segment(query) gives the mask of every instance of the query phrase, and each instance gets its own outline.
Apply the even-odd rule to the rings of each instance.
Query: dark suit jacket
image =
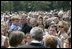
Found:
[[[43,44],[39,43],[31,43],[33,42],[29,43],[28,45],[23,45],[16,47],[19,48],[45,48]]]
[[[32,28],[32,27],[27,24],[24,24],[22,27],[21,32],[22,30],[25,34],[28,33],[29,33]]]

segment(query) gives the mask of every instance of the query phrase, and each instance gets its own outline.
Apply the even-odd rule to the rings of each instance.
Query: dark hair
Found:
[[[50,24],[45,24],[44,28],[47,29],[48,29],[49,25]]]
[[[11,32],[11,33],[9,37],[9,41],[11,47],[12,45],[14,47],[20,44],[21,44],[22,41],[24,37],[24,33],[20,31],[15,31]]]
[[[43,17],[39,17],[39,19],[43,19]]]

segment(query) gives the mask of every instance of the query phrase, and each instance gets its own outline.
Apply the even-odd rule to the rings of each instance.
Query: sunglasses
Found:
[[[59,26],[59,28],[65,28],[63,26]]]

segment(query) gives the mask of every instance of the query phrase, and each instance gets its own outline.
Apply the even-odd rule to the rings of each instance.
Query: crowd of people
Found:
[[[44,11],[38,11],[24,12],[26,11],[13,12],[9,13],[11,12],[1,12],[1,48],[71,48],[71,10],[65,11],[62,10],[58,11],[51,10],[50,12]]]

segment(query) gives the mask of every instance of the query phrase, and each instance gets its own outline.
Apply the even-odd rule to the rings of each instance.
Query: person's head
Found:
[[[54,13],[54,17],[58,17],[58,13]]]
[[[30,34],[26,34],[26,41],[29,42],[32,40],[32,36]]]
[[[64,48],[71,48],[71,37],[67,38],[69,39],[66,39],[63,45]]]
[[[20,18],[19,15],[15,15],[11,17],[11,22],[14,24],[18,25],[19,23]]]
[[[63,32],[65,31],[66,33],[68,30],[68,22],[64,21],[59,21],[58,26],[60,31]]]
[[[42,25],[43,23],[43,18],[41,17],[39,17],[37,21],[38,23],[38,25]]]
[[[49,36],[44,37],[44,44],[46,48],[56,48],[57,46],[57,41],[56,41],[54,36],[49,35]]]
[[[19,31],[14,31],[10,33],[9,40],[10,46],[13,46],[14,47],[19,45],[19,43],[20,45],[24,37],[25,36],[23,32]]]
[[[58,15],[61,19],[64,13],[63,10],[61,10],[58,12]]]
[[[4,17],[5,21],[6,21],[10,19],[10,16],[9,15],[5,15]]]
[[[53,17],[53,21],[57,24],[59,22],[59,18],[57,17]]]
[[[46,30],[49,26],[51,22],[51,20],[50,19],[46,19],[43,23],[44,25],[44,27]]]
[[[32,38],[36,40],[41,41],[43,37],[43,33],[42,29],[38,27],[35,27],[31,29],[30,34],[31,36],[32,34]]]
[[[44,22],[47,18],[48,20],[48,16],[44,16],[43,19]]]
[[[51,18],[52,16],[51,12],[49,15],[48,13],[48,17]]]
[[[69,11],[64,13],[62,18],[64,21],[68,21],[68,23],[71,19],[71,13]]]
[[[26,14],[22,14],[21,17],[21,23],[25,24],[26,22],[27,24],[27,15]]]
[[[54,37],[57,33],[57,27],[54,23],[53,25],[50,25],[48,29],[48,31],[50,35],[54,35]]]
[[[15,19],[11,21],[13,22],[12,23],[16,24],[16,26],[19,22],[19,19]]]
[[[68,10],[67,13],[68,16],[71,16],[71,10]]]
[[[32,16],[34,17],[32,18],[36,18],[37,19],[39,15],[37,14],[36,14]]]
[[[9,39],[5,36],[1,35],[1,48],[8,48],[9,46]]]
[[[35,18],[31,18],[30,21],[31,26],[35,27],[36,25],[37,27],[37,19]]]
[[[30,24],[30,19],[32,18],[28,16],[27,19],[27,24]]]

